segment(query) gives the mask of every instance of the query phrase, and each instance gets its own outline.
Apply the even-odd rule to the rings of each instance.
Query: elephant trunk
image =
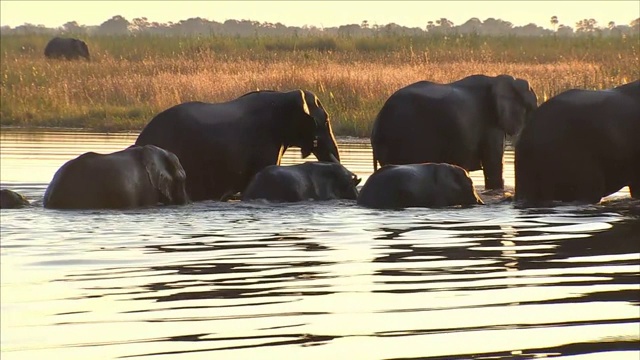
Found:
[[[331,143],[326,146],[318,146],[313,149],[313,153],[319,161],[331,162],[336,163],[340,163],[340,158],[337,146],[335,143]]]
[[[174,191],[174,196],[173,203],[179,205],[184,205],[189,203],[190,201],[185,188],[184,183],[180,184],[175,185],[177,188],[175,192]]]

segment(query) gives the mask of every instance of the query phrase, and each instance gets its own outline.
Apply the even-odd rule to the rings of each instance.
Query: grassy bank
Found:
[[[2,36],[0,43],[0,68],[1,74],[0,125],[31,127],[75,127],[102,131],[139,130],[157,113],[180,102],[195,100],[214,102],[225,101],[256,89],[288,90],[298,88],[310,89],[319,96],[330,114],[336,135],[368,136],[373,119],[387,97],[399,88],[419,80],[447,82],[478,73],[493,75],[504,73],[528,79],[542,101],[569,88],[602,89],[640,78],[638,65],[639,45],[637,38],[563,38],[463,37],[425,36],[416,38],[393,36],[370,38],[243,38],[221,37],[121,37],[105,36],[86,39],[92,54],[92,62],[45,61],[42,52],[49,37],[26,35]]]

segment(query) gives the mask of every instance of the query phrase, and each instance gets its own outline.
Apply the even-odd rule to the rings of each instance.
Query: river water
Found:
[[[187,206],[117,211],[64,211],[43,209],[40,205],[46,186],[60,165],[86,151],[113,152],[134,142],[135,134],[96,134],[65,132],[30,132],[2,129],[1,139],[1,186],[24,193],[36,207],[1,211],[1,359],[106,359],[125,358],[226,359],[525,359],[551,357],[578,359],[639,359],[640,351],[640,216],[627,208],[605,205],[523,209],[508,203],[464,208],[387,211],[360,208],[351,200],[289,204],[196,202]],[[345,166],[366,179],[372,169],[369,143],[341,138],[340,150]],[[505,182],[513,187],[513,152],[506,153]],[[302,162],[294,148],[285,154],[284,164]],[[611,204],[629,198],[627,189],[612,196]],[[472,179],[482,186],[481,172],[473,172]]]

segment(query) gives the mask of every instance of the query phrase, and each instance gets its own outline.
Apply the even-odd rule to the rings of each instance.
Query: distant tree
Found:
[[[131,25],[128,20],[118,14],[110,19],[104,22],[99,26],[98,31],[101,34],[120,35],[124,35],[129,34],[129,26]]]
[[[142,17],[140,18],[134,18],[129,26],[129,30],[136,32],[142,32],[147,30],[151,25],[146,17]]]
[[[402,31],[403,27],[395,23],[390,23],[386,25],[383,28],[384,33],[388,35],[396,35],[402,33]]]
[[[551,25],[554,31],[557,31],[557,26],[559,22],[558,17],[554,15],[554,16],[551,17],[550,22]]]
[[[470,34],[479,34],[482,26],[482,22],[477,18],[476,19],[475,17],[470,19],[463,24],[458,27],[458,29],[459,33]]]
[[[540,36],[554,34],[561,36],[572,36],[576,34],[590,34],[595,33],[605,36],[640,36],[640,18],[631,21],[630,25],[617,25],[614,21],[607,22],[605,26],[598,27],[595,19],[582,19],[576,23],[575,33],[573,28],[560,24],[557,16],[552,16],[549,21],[553,29],[543,28],[533,23],[518,27],[507,21],[491,18],[481,21],[477,18],[472,18],[457,27],[447,17],[427,22],[426,28],[415,27],[411,28],[392,23],[388,24],[371,24],[367,19],[358,24],[349,24],[336,27],[319,28],[314,26],[291,27],[278,23],[262,22],[247,20],[226,20],[224,24],[202,18],[192,18],[175,23],[171,22],[165,23],[151,22],[145,17],[135,18],[130,22],[119,14],[96,26],[79,25],[76,21],[70,21],[58,28],[51,29],[42,25],[24,24],[14,28],[2,26],[2,34],[42,34],[75,33],[90,35],[121,35],[141,33],[171,35],[209,35],[213,34],[243,36],[307,36],[311,35],[346,36],[356,36],[360,37],[396,34],[418,36],[428,33],[452,34],[459,33],[475,33],[490,36],[506,34],[518,36]]]
[[[24,23],[23,25],[17,26],[14,30],[16,33],[21,34],[52,34],[56,32],[54,29],[47,28],[45,25],[40,24],[36,25],[29,23]]]
[[[454,26],[453,22],[445,18],[440,18],[435,21],[436,25],[438,25],[430,29],[430,31],[439,33],[443,33],[447,34],[453,32],[454,30]]]
[[[574,33],[573,29],[571,27],[560,24],[556,32],[559,36],[572,36]]]
[[[450,28],[454,26],[454,23],[451,21],[445,18],[441,18],[437,20],[436,19],[436,24],[442,28]]]
[[[590,33],[595,31],[597,27],[597,22],[596,20],[592,18],[593,19],[585,19],[581,20],[576,23],[576,31],[582,33]]]
[[[513,25],[511,22],[500,20],[502,19],[487,18],[482,24],[481,30],[483,34],[489,35],[493,35],[508,34],[512,31]]]
[[[363,30],[361,26],[357,24],[350,24],[346,25],[342,25],[338,27],[337,32],[339,35],[347,37],[356,36],[360,36],[363,34]]]
[[[428,21],[426,28],[427,32],[428,31],[432,30],[435,26],[434,22],[432,21]]]
[[[62,28],[63,32],[71,34],[76,34],[85,33],[86,29],[85,27],[80,25],[75,21],[71,21],[62,25]]]
[[[518,36],[540,36],[549,35],[553,33],[553,31],[548,29],[543,28],[533,23],[530,23],[526,25],[521,27],[514,27],[511,34]]]

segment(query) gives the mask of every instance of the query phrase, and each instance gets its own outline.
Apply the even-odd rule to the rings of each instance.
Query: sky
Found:
[[[594,18],[600,26],[605,26],[610,20],[620,25],[629,23],[640,16],[640,0],[610,1],[555,1],[549,0],[527,1],[310,1],[303,0],[291,1],[121,1],[64,1],[0,0],[0,24],[15,27],[24,23],[41,24],[50,27],[58,27],[69,21],[76,21],[82,25],[98,25],[115,15],[121,15],[130,21],[137,17],[146,17],[150,21],[164,22],[185,20],[192,17],[199,17],[219,22],[230,19],[280,23],[289,26],[313,25],[320,27],[331,27],[349,24],[359,24],[365,19],[371,24],[385,25],[392,22],[403,26],[424,28],[429,20],[434,20],[444,17],[459,25],[474,17],[484,20],[491,17],[508,21],[519,27],[532,22],[549,29],[551,16],[557,16],[560,24],[575,27],[576,22],[585,18]]]

